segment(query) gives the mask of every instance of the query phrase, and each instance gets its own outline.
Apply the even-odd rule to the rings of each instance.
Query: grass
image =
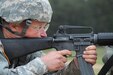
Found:
[[[95,74],[96,75],[97,75],[100,70],[101,69],[103,65],[102,58],[105,52],[104,47],[101,46],[102,47],[98,46],[100,47],[97,47],[97,61],[95,65],[93,66]],[[68,61],[70,62],[73,58],[75,56],[75,52],[73,50],[72,55],[73,56],[68,57]],[[53,49],[49,49],[44,51],[46,53],[47,53],[52,50],[53,50]],[[55,50],[56,49],[54,49],[54,50]]]
[[[103,65],[102,58],[103,57],[105,52],[104,47],[97,47],[97,61],[95,65],[94,64],[94,69],[95,75],[99,74],[98,73],[101,69]]]

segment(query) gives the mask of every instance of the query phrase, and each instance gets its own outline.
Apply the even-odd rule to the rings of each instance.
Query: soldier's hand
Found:
[[[97,57],[96,46],[95,45],[91,45],[89,46],[88,46],[84,52],[83,57],[84,58],[86,59],[84,60],[94,65],[96,62]]]
[[[67,50],[63,50],[61,51],[54,51],[50,52],[46,55],[42,57],[41,56],[42,61],[46,64],[49,71],[54,71],[63,69],[67,60],[65,56],[66,55],[71,55],[71,51]]]

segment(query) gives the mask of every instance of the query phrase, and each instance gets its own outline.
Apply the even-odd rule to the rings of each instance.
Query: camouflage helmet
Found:
[[[47,23],[51,21],[52,13],[53,13],[52,10],[51,6],[48,0],[1,0],[0,3],[0,17],[6,21],[7,22],[17,22],[22,21],[26,19],[33,19],[43,22],[47,22]]]

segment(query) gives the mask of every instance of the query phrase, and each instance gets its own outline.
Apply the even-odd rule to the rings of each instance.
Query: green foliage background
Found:
[[[113,30],[113,0],[50,0],[51,6],[52,4],[53,11],[53,15],[51,25],[49,31],[48,30],[49,35],[50,35],[56,32],[57,29],[59,25],[65,25],[63,24],[70,25],[76,25],[89,26],[93,27],[95,33],[104,32],[112,32]]]

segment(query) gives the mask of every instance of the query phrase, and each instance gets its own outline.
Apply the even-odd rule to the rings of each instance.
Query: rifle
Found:
[[[21,57],[28,54],[38,51],[50,48],[56,48],[57,50],[61,50],[65,49],[72,50],[76,51],[76,56],[79,64],[81,75],[94,75],[94,72],[92,68],[92,65],[88,63],[84,60],[82,56],[83,54],[83,52],[87,46],[94,44],[95,45],[105,46],[106,45],[113,45],[113,33],[101,33],[95,34],[93,33],[93,29],[91,27],[81,26],[73,26],[65,25],[61,25],[57,31],[56,34],[53,35],[53,37],[39,38],[19,38],[13,39],[15,38],[11,39],[13,38],[5,39],[1,38],[1,41],[4,47],[5,52],[7,56],[8,56],[10,61],[19,57]],[[81,28],[82,33],[77,31],[74,33],[72,32],[73,28],[75,32],[75,30],[80,30]],[[84,31],[88,30],[87,31],[87,32]]]

